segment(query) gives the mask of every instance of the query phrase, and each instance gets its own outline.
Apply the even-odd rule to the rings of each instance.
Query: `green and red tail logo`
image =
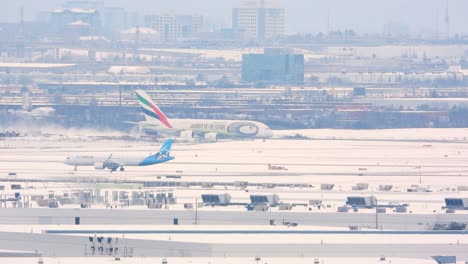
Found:
[[[167,128],[173,128],[164,114],[152,101],[148,94],[145,91],[139,90],[134,91],[136,92],[137,98],[143,111],[145,115],[158,120],[164,124]]]

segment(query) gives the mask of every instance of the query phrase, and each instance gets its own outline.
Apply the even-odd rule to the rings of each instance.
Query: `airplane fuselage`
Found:
[[[158,154],[141,157],[113,157],[110,159],[105,156],[81,155],[72,156],[67,158],[64,162],[65,164],[77,167],[80,166],[93,166],[97,169],[99,167],[111,169],[115,170],[118,167],[122,168],[128,166],[146,166],[153,165],[169,161],[174,159],[174,157],[168,155],[162,154],[156,153]]]
[[[149,155],[151,156],[137,157],[113,157],[111,162],[117,163],[121,166],[147,166],[156,164],[160,163],[174,159],[173,157],[169,156],[161,156]],[[108,159],[104,156],[80,155],[68,157],[67,158],[64,163],[68,165],[77,166],[93,166],[97,163],[104,163]]]
[[[155,122],[143,121],[139,123],[143,129],[152,130],[167,130],[184,131],[190,130],[195,132],[208,133],[216,133],[227,137],[240,138],[267,138],[272,136],[272,132],[269,127],[262,123],[248,120],[225,120],[203,119],[172,119],[170,120],[172,127],[171,129],[166,128],[159,122],[155,120]]]

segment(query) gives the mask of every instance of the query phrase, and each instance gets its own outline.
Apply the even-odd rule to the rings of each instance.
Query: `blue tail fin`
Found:
[[[172,143],[175,141],[172,139],[167,139],[161,147],[159,151],[162,154],[166,154],[170,152],[172,145]]]

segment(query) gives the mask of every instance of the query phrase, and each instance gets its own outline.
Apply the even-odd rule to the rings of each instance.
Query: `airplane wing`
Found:
[[[120,164],[111,160],[108,160],[103,163],[103,167],[109,169],[113,171],[117,170],[120,166]]]
[[[116,169],[120,167],[120,164],[112,160],[112,154],[110,154],[110,155],[103,163],[103,168],[107,168],[111,170],[112,171],[118,170]]]

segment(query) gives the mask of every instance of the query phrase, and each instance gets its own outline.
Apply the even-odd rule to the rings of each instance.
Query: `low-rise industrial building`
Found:
[[[347,197],[347,199],[346,204],[350,206],[355,207],[372,208],[377,206],[377,200],[375,196],[349,196],[351,197]]]
[[[227,205],[229,204],[231,200],[231,196],[229,194],[225,193],[226,194],[203,194],[201,195],[203,203],[205,204],[214,205]]]
[[[262,203],[266,203],[270,205],[270,206],[274,206],[278,205],[279,201],[279,196],[275,194],[271,194],[273,195],[250,195],[251,204],[254,205],[256,205]]]
[[[468,198],[445,198],[445,208],[452,209],[460,209],[464,210],[468,209]]]

